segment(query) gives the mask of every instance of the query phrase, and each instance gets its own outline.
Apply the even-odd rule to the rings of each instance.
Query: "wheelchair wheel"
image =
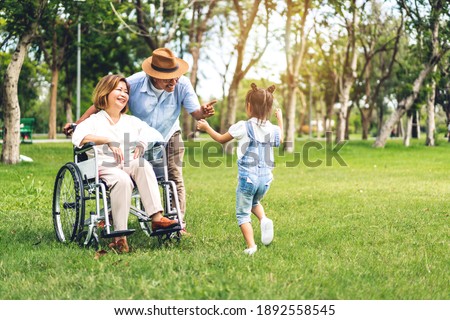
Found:
[[[82,178],[78,166],[74,163],[69,162],[62,166],[56,177],[53,196],[53,207],[52,205],[54,227],[57,239],[61,242],[72,242],[77,236],[78,232],[80,229],[80,223],[84,218],[85,204],[83,199],[84,191]]]
[[[151,222],[148,221],[148,219],[141,219],[138,217],[139,226],[146,236],[150,236],[152,232],[151,227]],[[139,194],[137,190],[133,190],[132,201],[132,207],[137,208],[135,209],[143,211],[144,208]]]
[[[151,227],[151,223],[147,221],[139,221],[139,224],[141,229],[144,233],[146,236],[150,237],[150,236],[152,232]]]
[[[89,240],[85,243],[88,236],[88,231],[86,230],[82,230],[84,231],[79,232],[76,238],[76,242],[78,243],[80,247],[89,248],[93,248],[91,249],[98,250],[99,248],[99,240],[98,236],[96,232],[93,232]]]

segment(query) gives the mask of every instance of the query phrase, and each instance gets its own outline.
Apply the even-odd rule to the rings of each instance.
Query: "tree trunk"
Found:
[[[348,106],[350,99],[350,91],[353,84],[353,81],[350,79],[346,80],[345,80],[343,89],[340,95],[340,103],[341,107],[338,113],[338,119],[336,139],[336,144],[345,140],[346,122],[349,107]]]
[[[237,58],[236,65],[232,81],[229,88],[228,95],[227,115],[224,124],[224,128],[221,128],[221,132],[225,132],[235,121],[236,117],[236,112],[238,97],[237,95],[240,81],[243,79],[253,64],[257,62],[261,56],[261,54],[257,60],[252,60],[244,70],[243,66],[245,49],[249,34],[254,22],[261,0],[254,1],[252,9],[248,11],[248,16],[246,20],[244,17],[242,5],[236,0],[233,1],[235,10],[237,11],[239,20],[239,29],[240,33],[238,37],[238,42],[236,45]],[[229,144],[227,144],[225,149],[228,153],[230,150]]]
[[[408,112],[407,116],[407,120],[406,131],[404,135],[404,146],[410,146],[410,141],[412,133],[413,116],[411,112]]]
[[[196,89],[198,73],[198,64],[200,56],[200,49],[202,45],[203,35],[207,28],[207,23],[210,19],[212,17],[213,11],[216,5],[216,0],[210,0],[207,13],[203,16],[202,11],[204,4],[199,2],[195,3],[192,12],[191,24],[189,30],[189,51],[193,58],[192,68],[190,75],[190,79],[192,86]],[[183,134],[187,139],[195,138],[195,122],[185,109],[183,112]]]
[[[369,107],[371,108],[361,108],[362,131],[362,140],[368,140],[370,127],[371,122],[372,112],[373,108]]]
[[[225,120],[225,124],[224,122],[225,127],[223,131],[224,132],[233,124],[234,124],[236,117],[236,111],[238,99],[238,90],[240,79],[233,79],[233,81],[230,85],[228,93],[228,101],[227,114]]]
[[[300,100],[300,108],[298,116],[297,127],[295,127],[294,137],[294,141],[299,130],[301,135],[301,129],[302,127],[305,123],[305,116],[306,112],[307,104],[306,98],[303,92],[297,88],[296,91],[295,95],[297,95],[297,93]],[[294,101],[295,106],[297,102],[297,96],[293,97]]]
[[[238,92],[239,84],[251,68],[260,60],[268,45],[269,41],[268,25],[269,23],[269,13],[267,10],[267,15],[264,24],[266,30],[265,39],[265,45],[259,51],[257,55],[252,57],[249,63],[244,68],[244,58],[246,45],[251,28],[252,29],[258,10],[261,0],[257,0],[253,1],[252,7],[248,10],[246,15],[244,15],[243,7],[238,0],[233,0],[233,4],[238,16],[239,22],[239,32],[238,41],[235,47],[236,48],[237,58],[236,65],[232,81],[230,85],[228,93],[227,114],[224,123],[224,127],[221,127],[221,132],[225,132],[236,121],[236,111],[238,99]],[[223,148],[228,154],[232,154],[232,143],[226,143]]]
[[[387,139],[392,131],[394,126],[400,119],[404,115],[406,111],[410,110],[419,93],[421,87],[423,82],[428,75],[431,71],[434,66],[439,62],[441,56],[437,57],[432,57],[430,64],[426,65],[424,69],[420,73],[418,77],[413,84],[412,93],[401,101],[400,102],[397,109],[394,111],[386,122],[382,127],[373,146],[376,147],[384,147]]]
[[[66,118],[66,123],[73,123],[72,108],[72,104],[71,99],[72,95],[71,95],[64,99],[64,107]]]
[[[428,146],[435,146],[435,141],[434,137],[435,135],[435,107],[436,85],[436,81],[432,78],[431,91],[429,98],[427,102],[427,132],[426,143],[424,143]]]
[[[286,111],[286,137],[284,145],[284,150],[288,152],[293,152],[295,148],[296,126],[296,105],[299,76],[307,46],[307,33],[305,30],[306,19],[310,11],[311,1],[307,0],[303,1],[303,6],[299,24],[294,23],[292,17],[297,13],[293,10],[294,6],[293,1],[289,0],[285,2],[287,6],[284,42],[285,42],[286,69],[288,93]],[[303,123],[306,106],[306,102],[304,97],[301,93],[302,103],[302,108],[299,122],[301,127]],[[292,40],[295,43],[291,44]]]
[[[347,46],[345,64],[343,69],[342,83],[339,92],[339,99],[341,106],[338,115],[338,124],[336,138],[336,144],[345,141],[346,125],[350,100],[350,92],[357,77],[356,68],[357,70],[357,62],[358,54],[356,46],[356,32],[359,18],[358,11],[356,8],[356,1],[352,0],[351,5],[353,9],[352,20],[347,22],[348,41]]]
[[[379,106],[379,108],[377,110],[378,115],[377,132],[377,137],[381,131],[383,126],[384,112],[383,106]]]
[[[295,137],[296,129],[295,131],[296,124],[295,120],[296,102],[296,98],[297,88],[292,86],[288,92],[288,103],[286,107],[286,136],[284,150],[288,152],[293,152],[295,145]]]
[[[432,8],[432,12],[434,16],[431,20],[432,48],[432,54],[430,59],[415,81],[414,81],[411,94],[400,102],[396,112],[394,112],[382,128],[374,144],[374,147],[384,147],[388,136],[388,132],[390,132],[394,123],[399,120],[402,115],[411,108],[418,95],[424,81],[429,74],[433,72],[443,56],[447,53],[449,49],[446,46],[439,51],[439,34],[440,16],[442,8],[442,2],[440,5]]]
[[[8,164],[15,164],[19,162],[20,158],[20,108],[18,98],[18,81],[21,69],[37,24],[33,24],[29,31],[23,34],[20,38],[17,47],[12,56],[11,61],[8,66],[4,78],[4,82],[2,87],[3,93],[3,99],[2,103],[4,112],[4,124],[3,141],[2,154],[1,158],[3,163]]]
[[[49,127],[48,138],[51,139],[56,139],[56,126],[57,104],[57,92],[59,73],[59,69],[57,68],[52,68],[51,92],[50,102],[49,117]]]
[[[317,129],[316,136],[318,139],[321,138],[323,132],[324,124],[325,123],[323,113],[323,109],[319,110],[321,111],[316,111],[316,117]]]
[[[349,130],[351,114],[353,108],[350,106],[347,111],[346,123],[345,128],[345,140],[349,140]],[[355,133],[357,132],[357,128],[355,126]]]
[[[235,122],[236,116],[236,111],[238,100],[238,90],[240,79],[233,79],[233,81],[230,86],[229,88],[228,95],[228,104],[227,113],[224,124],[225,128],[220,131],[224,132]],[[224,145],[224,149],[227,154],[232,154],[233,150],[233,145],[232,140]]]
[[[73,91],[72,84],[68,77],[66,77],[66,84],[65,82],[66,90],[66,96],[64,100],[64,109],[66,117],[66,123],[72,123],[73,121],[72,109]],[[69,74],[68,65],[69,64],[66,64],[65,69],[66,74]]]
[[[325,126],[325,131],[328,132],[332,131],[333,129],[333,125],[334,107],[334,103],[328,103],[326,107]]]
[[[198,64],[200,53],[199,49],[197,46],[191,45],[190,49],[189,50],[192,56],[193,60],[192,67],[190,75],[190,81],[195,90],[196,86],[198,69]],[[194,138],[193,133],[194,133],[193,126],[193,120],[189,113],[184,109],[182,115],[183,113],[183,131],[184,137],[190,139]]]
[[[68,46],[68,36],[66,32],[64,35],[61,46],[58,42],[58,34],[55,28],[53,31],[51,42],[51,56],[47,53],[45,54],[47,63],[51,66],[52,75],[51,80],[50,97],[48,133],[48,139],[56,139],[57,103],[58,83],[59,79],[59,73],[64,61],[65,53],[66,49]],[[44,53],[48,51],[45,50],[45,43],[40,46],[44,49]],[[65,24],[65,31],[67,31],[67,27]],[[57,24],[55,21],[55,27]]]

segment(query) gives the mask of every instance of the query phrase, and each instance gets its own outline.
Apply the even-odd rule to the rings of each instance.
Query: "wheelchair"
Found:
[[[64,164],[59,170],[56,177],[54,186],[52,210],[54,228],[57,240],[63,243],[75,242],[84,247],[99,248],[101,238],[110,238],[130,235],[136,231],[133,229],[116,231],[112,230],[111,219],[111,210],[109,198],[109,192],[105,183],[99,179],[97,157],[97,153],[93,143],[88,143],[80,148],[74,146],[74,161]],[[141,229],[148,237],[157,237],[159,245],[173,240],[179,243],[181,238],[181,215],[175,182],[168,179],[167,159],[165,149],[165,143],[157,142],[145,152],[143,157],[152,164],[160,188],[164,212],[164,216],[170,219],[178,219],[178,224],[171,228],[152,230],[150,217],[145,213],[137,187],[133,188],[130,215],[135,216],[138,220]]]

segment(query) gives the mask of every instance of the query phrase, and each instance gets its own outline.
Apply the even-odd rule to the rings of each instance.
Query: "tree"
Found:
[[[345,13],[344,8],[340,2],[335,4],[335,11],[341,16],[345,22],[345,28],[347,32],[347,40],[342,72],[339,77],[338,94],[340,107],[338,111],[338,120],[336,136],[336,142],[338,143],[345,140],[346,132],[346,127],[350,102],[350,96],[351,90],[357,77],[358,48],[357,47],[357,29],[359,20],[360,10],[363,11],[364,3],[362,7],[358,8],[356,4],[356,0],[351,0],[348,8],[349,16],[347,17]]]
[[[439,65],[439,80],[436,91],[435,103],[443,108],[446,115],[446,122],[447,128],[450,124],[450,68],[449,59],[441,61],[444,62]],[[447,129],[447,132],[446,134],[449,142],[450,142],[450,136],[448,133],[450,130]]]
[[[200,56],[200,51],[202,47],[204,34],[208,27],[208,23],[213,15],[214,9],[217,3],[217,0],[212,0],[208,1],[199,1],[194,3],[191,22],[189,29],[189,51],[192,56],[193,61],[190,76],[190,81],[194,88],[196,87],[198,72],[198,67]],[[192,118],[185,109],[183,112],[183,132],[186,137],[190,137],[192,129]]]
[[[31,60],[29,54],[25,58],[23,63],[18,81],[18,101],[19,101],[21,117],[36,117],[37,113],[36,110],[36,106],[39,105],[39,99],[40,89],[42,85],[42,81],[40,75],[41,69],[37,66],[35,61]],[[3,79],[8,66],[11,61],[12,54],[15,48],[6,49],[11,52],[0,52],[0,79]],[[0,127],[3,127],[3,111],[0,107]],[[3,94],[1,89],[0,92],[0,102],[3,98]],[[35,122],[35,128],[39,127],[38,121]],[[31,47],[28,51],[31,52]],[[13,45],[17,45],[14,42]]]
[[[189,43],[187,47],[193,58],[193,62],[190,77],[191,82],[195,89],[197,79],[198,63],[204,34],[208,26],[207,24],[211,17],[218,0],[202,0],[176,1],[172,0],[166,1],[162,0],[156,1],[135,0],[132,6],[126,3],[119,6],[118,11],[111,2],[111,7],[118,19],[125,28],[129,32],[140,37],[151,51],[164,46],[177,40],[182,43],[184,34],[188,32]],[[192,129],[192,119],[188,113],[184,110],[182,114],[183,132],[184,136],[189,136]],[[192,14],[192,18],[189,22],[186,16],[190,11]],[[185,49],[182,44],[180,50],[180,57]],[[127,17],[127,21],[123,18],[121,13],[126,13]]]
[[[4,121],[3,144],[1,160],[6,164],[15,164],[19,162],[20,150],[20,108],[18,98],[18,81],[21,69],[26,55],[37,30],[38,24],[44,11],[46,4],[46,0],[30,0],[21,2],[9,1],[5,1],[5,6],[2,10],[7,20],[14,22],[8,23],[9,31],[13,37],[18,37],[16,49],[13,54],[4,76],[2,90],[2,104],[4,111]]]
[[[225,6],[220,6],[218,9],[216,14],[213,19],[213,27],[211,30],[212,35],[211,37],[215,42],[211,45],[208,46],[216,57],[211,59],[211,54],[205,57],[209,62],[216,66],[215,71],[219,74],[221,81],[221,86],[222,96],[217,105],[221,108],[216,108],[215,118],[210,118],[212,122],[217,117],[220,124],[217,130],[219,131],[223,128],[225,128],[226,110],[223,106],[227,106],[227,87],[229,87],[227,82],[228,76],[232,67],[232,62],[234,61],[235,51],[233,48],[226,48],[231,44],[227,41],[228,35],[228,26],[230,18],[230,14],[232,14],[231,9]],[[223,64],[223,71],[219,68]],[[223,53],[227,51],[227,55]]]
[[[136,72],[135,54],[143,51],[136,38],[121,28],[118,20],[111,13],[112,9],[108,2],[89,0],[85,2],[78,2],[70,0],[64,1],[49,1],[45,16],[41,22],[39,35],[36,39],[39,49],[36,56],[37,61],[43,59],[51,72],[50,79],[50,97],[48,115],[48,132],[49,138],[54,139],[59,127],[68,122],[72,122],[74,99],[73,94],[76,77],[76,49],[80,44],[82,51],[81,67],[82,73],[81,106],[87,107],[91,105],[91,94],[94,86],[101,77],[108,73]],[[76,41],[77,24],[81,26],[82,39],[79,45]],[[104,17],[99,22],[99,16]]]
[[[305,0],[302,5],[291,0],[286,0],[286,9],[285,14],[286,18],[284,42],[287,67],[286,70],[287,94],[286,117],[286,142],[283,148],[288,152],[293,152],[296,132],[296,106],[299,81],[299,74],[307,46],[307,34],[305,27],[307,17],[311,8],[311,0]]]
[[[58,1],[49,1],[45,17],[45,21],[41,25],[40,33],[38,38],[40,49],[42,50],[46,63],[50,66],[51,74],[50,105],[49,110],[48,139],[56,139],[57,127],[56,129],[57,109],[57,103],[59,76],[60,71],[66,60],[66,52],[73,41],[72,37],[71,28],[73,21],[67,15],[67,10],[71,5],[61,3]]]
[[[450,38],[450,14],[449,10],[450,5],[448,1],[440,0],[419,1],[405,0],[398,0],[398,4],[400,8],[408,18],[407,26],[412,33],[418,35],[416,40],[418,44],[425,43],[424,50],[426,53],[421,70],[414,81],[410,93],[400,101],[397,108],[383,126],[374,144],[374,147],[384,147],[387,139],[391,132],[394,126],[406,112],[410,110],[418,96],[424,82],[429,75],[432,74],[435,67],[448,52],[450,48],[448,41]]]
[[[339,39],[329,39],[330,43],[325,45],[324,40],[324,34],[318,30],[318,23],[314,23],[314,28],[315,38],[318,50],[317,59],[323,63],[318,64],[317,72],[322,88],[322,94],[326,109],[324,119],[325,127],[325,131],[332,132],[332,124],[333,120],[335,103],[338,101],[338,84],[339,80],[338,67],[338,59],[339,53],[337,52],[340,47],[340,43]]]
[[[432,77],[430,85],[430,90],[427,101],[427,115],[426,136],[426,140],[425,144],[428,146],[435,146],[435,138],[434,136],[436,127],[435,122],[435,108],[436,86],[436,81],[434,77]],[[435,65],[432,71],[433,74],[436,73],[437,65]]]
[[[142,39],[121,26],[120,22],[114,14],[109,2],[88,0],[90,2],[76,2],[77,6],[72,11],[71,40],[65,52],[65,58],[60,73],[58,88],[57,127],[61,126],[70,121],[70,117],[74,115],[73,109],[74,101],[73,94],[77,72],[76,64],[77,46],[81,47],[81,93],[80,110],[82,114],[92,103],[91,99],[93,89],[100,78],[109,73],[129,75],[140,69],[139,62],[148,56],[148,48]],[[78,23],[81,29],[81,43],[77,43],[75,36]],[[64,104],[64,108],[59,107]]]
[[[237,95],[240,83],[249,71],[260,59],[264,53],[269,43],[269,18],[272,10],[271,3],[267,0],[265,0],[265,14],[261,22],[265,29],[265,37],[263,46],[256,45],[256,47],[247,65],[244,67],[244,59],[246,51],[246,47],[249,36],[258,13],[261,0],[255,0],[246,11],[245,6],[248,2],[241,3],[237,0],[233,0],[233,5],[237,15],[238,20],[237,41],[235,47],[237,56],[236,57],[236,64],[233,77],[228,90],[228,96],[226,116],[223,129],[222,127],[220,132],[224,132],[235,122],[236,116],[236,112],[238,97]],[[231,144],[227,143],[225,147],[226,153],[231,153]]]
[[[137,18],[136,22],[141,36],[143,36],[145,41],[152,51],[160,47],[163,47],[174,39],[176,32],[180,30],[183,26],[187,26],[186,21],[183,21],[190,8],[196,3],[196,0],[182,1],[168,1],[160,0],[157,8],[158,1],[149,1],[149,11],[144,10],[144,5],[141,0],[135,0],[135,5]],[[143,12],[150,12],[148,16]]]
[[[365,18],[360,27],[361,29],[359,41],[363,50],[361,62],[362,66],[353,92],[352,99],[357,106],[361,114],[362,134],[362,139],[367,141],[373,112],[376,108],[382,87],[391,76],[399,49],[399,45],[403,30],[403,16],[398,23],[390,17],[383,15],[382,10],[381,3],[377,1],[371,1],[371,8],[370,13],[365,13]]]

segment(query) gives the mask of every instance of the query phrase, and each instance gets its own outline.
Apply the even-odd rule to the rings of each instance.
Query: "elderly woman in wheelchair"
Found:
[[[145,209],[145,213],[152,219],[152,230],[170,228],[178,225],[178,221],[163,216],[163,209],[157,179],[151,164],[142,157],[149,143],[164,140],[159,132],[149,126],[144,122],[133,116],[125,114],[127,109],[129,86],[125,78],[117,75],[108,75],[101,79],[94,90],[93,96],[94,104],[100,111],[82,122],[77,127],[72,136],[72,142],[77,148],[90,143],[94,145],[95,150],[87,152],[96,152],[99,178],[104,182],[109,190],[110,202],[114,231],[109,233],[115,235],[114,240],[108,247],[120,252],[128,252],[129,248],[127,242],[126,235],[132,233],[127,230],[127,226],[134,186],[135,183],[139,191],[141,201]]]

